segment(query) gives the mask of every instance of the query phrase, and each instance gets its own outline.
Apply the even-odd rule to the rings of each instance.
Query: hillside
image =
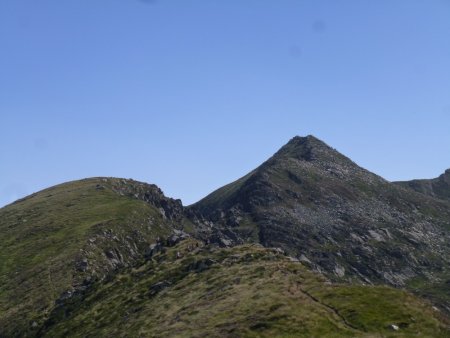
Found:
[[[140,266],[122,271],[109,280],[95,286],[93,290],[72,298],[55,309],[39,334],[45,337],[99,336],[156,337],[349,337],[397,336],[444,337],[450,332],[440,322],[438,313],[425,303],[405,292],[386,287],[332,285],[321,276],[311,272],[300,263],[286,257],[278,250],[264,248],[260,246],[247,245],[226,249],[208,246],[194,239],[186,239],[173,246],[163,248]],[[398,326],[398,331],[393,330],[393,325]]]
[[[429,289],[425,293],[444,309],[450,310],[450,301],[448,287],[450,260],[450,204],[393,184],[357,165],[349,159],[313,136],[294,138],[265,163],[237,181],[219,189],[189,208],[197,224],[212,222],[226,240],[234,243],[257,242],[269,247],[280,247],[331,279],[343,282],[360,282],[368,284],[386,284],[421,292],[425,284]]]
[[[263,164],[237,181],[219,189],[192,206],[183,207],[180,201],[166,197],[156,185],[118,178],[93,178],[65,183],[36,193],[0,209],[0,337],[333,337],[450,337],[450,201],[445,199],[445,189],[421,190],[404,183],[392,183],[366,170],[313,136],[294,138]]]
[[[118,269],[132,265],[136,260],[141,258],[150,245],[160,237],[166,237],[190,224],[183,218],[181,202],[165,198],[156,186],[128,180],[105,178],[96,178],[67,183],[47,189],[0,209],[0,326],[2,335],[9,337],[15,332],[24,332],[36,325],[40,325],[48,313],[58,301],[69,298],[78,291],[86,288],[97,280],[101,280]]]

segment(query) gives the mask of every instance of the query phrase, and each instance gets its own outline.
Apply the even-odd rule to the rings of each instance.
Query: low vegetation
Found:
[[[193,239],[187,239],[179,244],[155,255],[141,266],[123,271],[111,280],[98,285],[88,293],[72,299],[54,310],[41,334],[50,337],[63,337],[80,336],[87,337],[108,336],[151,337],[368,337],[390,336],[395,337],[446,337],[450,333],[438,319],[438,314],[427,304],[406,292],[386,287],[350,286],[332,284],[319,275],[310,271],[300,263],[293,261],[276,250],[263,248],[257,245],[246,245],[225,249],[207,246]]]
[[[131,262],[134,258],[124,246],[126,237],[138,236],[139,240],[133,241],[143,246],[154,241],[159,236],[167,235],[173,231],[163,219],[161,213],[149,203],[118,194],[113,188],[122,181],[115,179],[88,179],[65,184],[39,192],[0,210],[0,335],[10,336],[31,330],[33,323],[41,323],[62,293],[72,289],[76,283],[81,283],[86,274],[77,270],[76,261],[88,257],[90,266],[90,275],[101,279],[113,267],[108,265],[105,254],[109,249],[118,249],[122,254],[123,261],[119,264]],[[136,256],[143,256],[136,252]]]
[[[448,173],[426,185],[426,193],[401,183],[393,184],[363,169],[315,137],[294,138],[270,159],[241,179],[218,190],[192,206],[185,208],[180,201],[168,198],[154,185],[116,178],[94,178],[71,182],[47,189],[0,209],[0,337],[343,337],[450,337],[449,317],[450,201],[434,196],[447,191]]]

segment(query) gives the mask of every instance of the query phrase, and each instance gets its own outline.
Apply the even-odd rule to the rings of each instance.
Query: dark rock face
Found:
[[[163,193],[160,188],[153,184],[142,183],[131,179],[123,179],[119,180],[110,180],[111,187],[114,191],[123,196],[126,196],[146,202],[159,209],[164,218],[173,221],[180,221],[183,216],[183,207],[181,201],[166,197]]]
[[[444,173],[437,178],[433,179],[414,180],[410,181],[399,182],[395,182],[395,184],[412,189],[423,194],[436,198],[450,201],[450,169],[447,169]]]
[[[144,256],[147,260],[150,259],[156,254],[164,251],[164,247],[161,241],[159,241],[156,243],[151,244],[147,250],[145,251]]]
[[[225,240],[235,243],[254,241],[269,247],[280,247],[289,255],[308,262],[312,267],[333,279],[345,281],[361,281],[365,283],[385,283],[396,286],[405,286],[416,277],[431,280],[447,274],[450,264],[450,203],[434,199],[403,188],[365,170],[318,139],[309,136],[294,138],[261,166],[239,180],[216,191],[188,209],[188,213],[196,224],[212,224],[211,238],[217,237],[216,242]]]
[[[152,296],[153,296],[160,292],[171,285],[172,284],[168,281],[161,281],[163,282],[158,282],[150,286],[149,291],[149,295]]]
[[[213,260],[208,258],[208,259],[197,260],[192,263],[186,267],[186,272],[194,272],[199,273],[209,269],[209,267],[215,263],[217,263]]]

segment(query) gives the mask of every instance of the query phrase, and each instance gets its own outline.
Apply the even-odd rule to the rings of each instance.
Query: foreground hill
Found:
[[[0,209],[0,336],[10,336],[18,332],[23,332],[40,324],[58,301],[68,298],[76,291],[86,288],[96,280],[101,280],[118,269],[131,265],[143,256],[150,244],[160,237],[166,237],[183,228],[188,224],[183,217],[183,209],[180,202],[164,197],[159,189],[155,186],[128,180],[105,178],[96,178],[67,183],[47,189]]]
[[[242,178],[214,192],[189,208],[197,224],[212,222],[226,240],[235,243],[257,242],[269,247],[280,247],[318,271],[335,280],[406,287],[429,296],[444,309],[450,310],[449,274],[450,262],[450,203],[427,196],[391,183],[357,165],[349,159],[313,136],[294,138],[265,163]]]
[[[45,337],[111,337],[115,336],[140,337],[353,337],[396,336],[445,337],[450,333],[440,321],[439,314],[424,302],[405,292],[386,287],[332,285],[321,276],[311,272],[300,263],[286,257],[278,250],[266,249],[260,246],[246,245],[223,250],[189,238],[173,246],[163,247],[145,262],[132,269],[124,269],[108,280],[97,284],[90,290],[79,294],[56,307],[38,334]]]

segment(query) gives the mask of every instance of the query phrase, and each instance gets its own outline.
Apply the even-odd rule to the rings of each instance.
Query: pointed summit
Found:
[[[296,161],[298,165],[303,162],[308,167],[312,165],[318,169],[339,172],[342,174],[346,172],[357,172],[364,175],[370,174],[347,157],[328,145],[323,141],[311,135],[305,137],[295,136],[277,152],[273,156],[273,157],[264,163],[262,167],[266,167],[275,163],[285,162]]]
[[[325,143],[319,139],[311,135],[304,137],[296,136],[293,138],[277,152],[274,156],[279,157],[284,156],[296,158],[302,160],[311,161],[319,158],[326,154],[337,153],[335,150],[330,147]]]
[[[349,159],[314,136],[309,135],[305,137],[295,136],[269,159],[243,177],[213,192],[193,205],[192,209],[204,215],[209,215],[215,219],[220,217],[221,211],[235,208],[247,211],[252,210],[256,207],[262,207],[292,200],[304,203],[318,203],[326,194],[337,195],[345,194],[348,199],[355,199],[362,193],[358,189],[352,192],[355,182],[361,186],[388,183],[384,179],[360,167]],[[330,191],[324,194],[325,189]]]
[[[216,190],[198,202],[193,205],[202,210],[217,210],[229,205],[236,204],[238,199],[241,205],[249,206],[248,200],[256,200],[263,205],[269,196],[274,200],[282,198],[278,191],[285,191],[291,189],[295,186],[301,186],[302,190],[310,183],[312,188],[315,184],[311,178],[326,180],[330,180],[330,186],[335,188],[346,182],[353,182],[357,180],[366,183],[374,182],[385,183],[384,179],[362,168],[345,156],[316,137],[309,135],[305,137],[296,136],[283,146],[270,158],[255,169],[236,181]]]

